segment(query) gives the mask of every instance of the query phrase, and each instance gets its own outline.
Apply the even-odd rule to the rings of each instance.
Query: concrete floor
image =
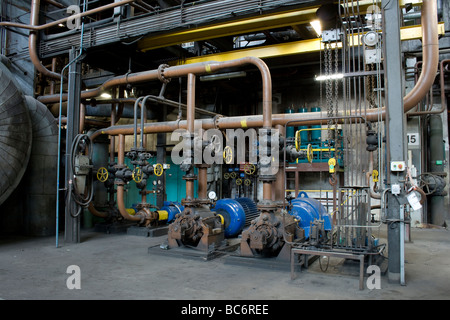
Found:
[[[406,286],[388,282],[387,276],[381,276],[381,289],[359,290],[358,273],[347,272],[353,267],[336,258],[330,259],[327,272],[320,271],[317,261],[306,270],[298,272],[295,280],[291,280],[289,268],[271,269],[238,264],[229,262],[226,256],[207,261],[148,252],[148,247],[157,246],[165,240],[167,236],[152,238],[123,234],[107,234],[83,230],[81,244],[64,244],[60,235],[60,248],[55,247],[55,237],[37,238],[13,237],[1,237],[0,242],[0,298],[22,300],[84,299],[113,300],[117,299],[174,300],[244,300],[358,299],[450,299],[450,231],[443,229],[415,229],[411,233],[412,242],[406,244]],[[78,265],[81,271],[81,289],[69,290],[65,284],[70,274],[66,273],[69,265]],[[380,233],[382,243],[385,225]]]

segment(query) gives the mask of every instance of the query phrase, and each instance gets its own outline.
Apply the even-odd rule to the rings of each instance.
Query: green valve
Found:
[[[437,160],[436,163],[436,165],[442,165],[443,163],[443,161],[441,160]]]

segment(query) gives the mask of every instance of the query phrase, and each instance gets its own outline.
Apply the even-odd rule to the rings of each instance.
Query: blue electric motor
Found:
[[[292,208],[288,213],[292,215],[299,221],[299,226],[304,229],[305,233],[305,238],[308,239],[310,234],[310,229],[311,223],[318,219],[324,220],[324,227],[325,231],[331,231],[331,222],[330,217],[325,207],[318,201],[314,199],[308,197],[306,193],[302,192],[291,202]]]
[[[255,202],[248,198],[240,198],[232,199],[226,198],[228,199],[221,199],[217,201],[215,206],[212,210],[221,216],[222,222],[224,225],[224,233],[225,237],[229,238],[238,236],[244,228],[248,227],[253,219],[257,218],[259,215]]]
[[[184,211],[184,207],[178,202],[168,201],[164,201],[163,205],[164,206],[160,208],[160,211],[167,211],[168,215],[167,221],[168,223],[172,222],[175,218],[175,215]]]

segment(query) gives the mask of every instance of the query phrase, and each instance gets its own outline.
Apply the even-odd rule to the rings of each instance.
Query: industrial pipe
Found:
[[[134,216],[130,215],[126,209],[124,202],[124,185],[122,184],[118,184],[117,187],[117,205],[120,213],[126,220],[135,221],[141,221],[141,216],[135,215]],[[125,166],[124,160],[125,158],[124,152],[125,146],[125,136],[121,134],[119,135],[118,148],[118,167]]]
[[[404,111],[406,112],[410,110],[418,104],[428,92],[434,81],[439,63],[439,50],[437,22],[437,7],[435,1],[431,0],[424,0],[422,7],[422,16],[423,70],[415,86],[404,98]],[[288,121],[294,119],[297,114],[289,114],[278,123],[271,121],[276,119],[268,117],[272,110],[271,83],[269,70],[262,60],[252,57],[247,57],[225,62],[205,62],[165,68],[163,73],[165,78],[169,78],[185,76],[189,73],[199,74],[206,73],[215,72],[224,68],[236,67],[249,63],[255,64],[261,72],[263,77],[263,118],[261,124],[261,119],[248,117],[246,123],[246,127],[267,127],[278,124],[282,125]],[[158,70],[152,70],[138,73],[133,73],[126,76],[118,76],[107,81],[101,86],[95,89],[82,92],[82,99],[92,98],[98,96],[104,91],[115,86],[148,81],[158,79],[159,74]],[[320,113],[314,112],[302,113],[298,115],[299,119],[306,120],[310,120],[310,122],[305,122],[305,125],[315,125],[320,124],[322,118],[326,117],[326,112],[322,111]],[[378,121],[380,116],[383,120],[386,115],[386,106],[379,109],[370,109],[365,111],[365,116],[367,121]],[[242,117],[238,119],[229,119],[225,118],[221,119],[222,129],[242,127],[241,123]],[[39,101],[45,103],[54,103],[58,101],[60,95],[50,95],[38,97]],[[340,111],[337,117],[342,117],[346,116],[345,111]],[[63,95],[63,99],[67,99],[67,95]]]
[[[450,59],[445,59],[440,62],[439,66],[440,78],[440,86],[441,104],[441,108],[437,110],[418,111],[414,112],[407,113],[407,116],[425,115],[434,114],[439,114],[447,110],[447,103],[445,95],[445,75],[444,77],[445,70],[444,65],[450,62]]]
[[[49,70],[44,66],[42,65],[37,52],[37,32],[66,22],[70,19],[74,19],[74,15],[64,18],[42,25],[38,25],[40,6],[40,0],[33,0],[31,4],[30,13],[30,23],[29,25],[11,22],[0,22],[0,26],[21,28],[30,30],[29,41],[29,52],[31,60],[36,69],[44,75],[52,78],[59,79],[61,75]],[[119,6],[122,6],[132,2],[135,0],[125,0],[113,3],[90,10],[77,14],[77,18],[81,19],[82,17],[96,13]]]

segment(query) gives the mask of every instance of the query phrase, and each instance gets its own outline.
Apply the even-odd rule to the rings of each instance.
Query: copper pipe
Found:
[[[0,26],[21,28],[30,30],[35,31],[39,31],[47,29],[51,27],[57,26],[57,25],[66,23],[69,19],[80,18],[97,13],[120,6],[128,4],[136,0],[123,0],[121,1],[112,3],[99,7],[83,12],[74,16],[74,15],[67,17],[54,21],[41,25],[31,23],[28,25],[19,23],[9,22],[0,22]],[[39,4],[40,0],[33,0],[31,8],[31,12],[39,12]],[[37,7],[33,6],[37,3]]]
[[[187,94],[187,128],[188,132],[192,135],[194,134],[195,126],[194,127],[195,121],[195,82],[196,78],[193,73],[188,73]],[[191,177],[186,177],[186,200],[190,200],[194,199],[194,179]],[[191,152],[194,152],[192,144],[191,146]],[[193,171],[192,167],[188,173]],[[193,143],[193,140],[190,141]]]
[[[94,206],[92,202],[90,202],[88,206],[88,208],[89,212],[95,216],[103,218],[106,218],[110,215],[106,212],[101,212],[97,210]]]
[[[43,66],[38,56],[37,51],[37,34],[36,30],[31,30],[29,36],[29,52],[30,58],[32,62],[36,69],[44,75],[56,79],[60,79],[61,75],[55,72],[49,70]],[[39,16],[40,0],[33,0],[32,2],[30,16],[30,25],[34,26],[38,25],[39,20]],[[0,27],[2,24],[0,22]]]
[[[188,82],[187,87],[188,85],[187,106],[187,117],[186,115],[187,123],[187,129],[191,135],[194,133],[195,115],[195,86],[196,78],[194,74],[189,72],[188,77]]]
[[[437,110],[433,110],[421,111],[407,113],[407,116],[425,115],[434,114],[439,114],[443,112],[447,109],[447,103],[445,93],[445,70],[444,65],[450,62],[450,59],[445,59],[440,62],[439,66],[440,78],[440,83],[441,105],[441,109]],[[432,95],[432,90],[430,94]]]
[[[80,106],[80,116],[79,129],[79,133],[82,133],[84,131],[85,123],[86,107],[84,103],[81,103]]]
[[[56,83],[55,80],[51,80],[50,85],[50,94],[54,94],[55,92]],[[56,71],[56,58],[52,58],[52,64],[51,71],[54,72]]]
[[[64,18],[42,25],[38,25],[40,5],[40,0],[32,0],[30,12],[30,24],[28,25],[19,23],[7,22],[0,22],[0,26],[21,28],[30,30],[29,41],[29,54],[32,62],[36,69],[44,75],[52,78],[59,79],[61,75],[49,70],[42,65],[37,52],[37,32],[66,22],[70,19],[74,19],[74,15]],[[135,0],[124,0],[122,1],[113,3],[80,13],[76,16],[79,18],[119,6],[121,6],[132,2]]]
[[[141,221],[141,216],[139,215],[130,215],[127,211],[124,204],[124,185],[118,185],[117,188],[117,204],[119,211],[123,218],[127,220],[134,221]]]
[[[123,184],[119,184],[118,186],[117,184],[117,205],[120,213],[125,219],[133,221],[141,221],[141,216],[135,215],[136,216],[131,216],[127,211],[124,204],[124,186]],[[125,136],[121,134],[119,135],[118,154],[118,166],[125,166],[124,162],[125,156],[124,157],[125,141]]]
[[[200,165],[198,168],[198,198],[201,200],[206,200],[207,198],[207,166],[205,165]]]
[[[43,1],[54,6],[58,8],[62,9],[66,8],[66,6],[60,3],[53,0],[45,0]]]
[[[123,166],[125,165],[124,160],[125,159],[124,156],[125,140],[125,136],[123,134],[119,134],[118,149],[118,166]]]

